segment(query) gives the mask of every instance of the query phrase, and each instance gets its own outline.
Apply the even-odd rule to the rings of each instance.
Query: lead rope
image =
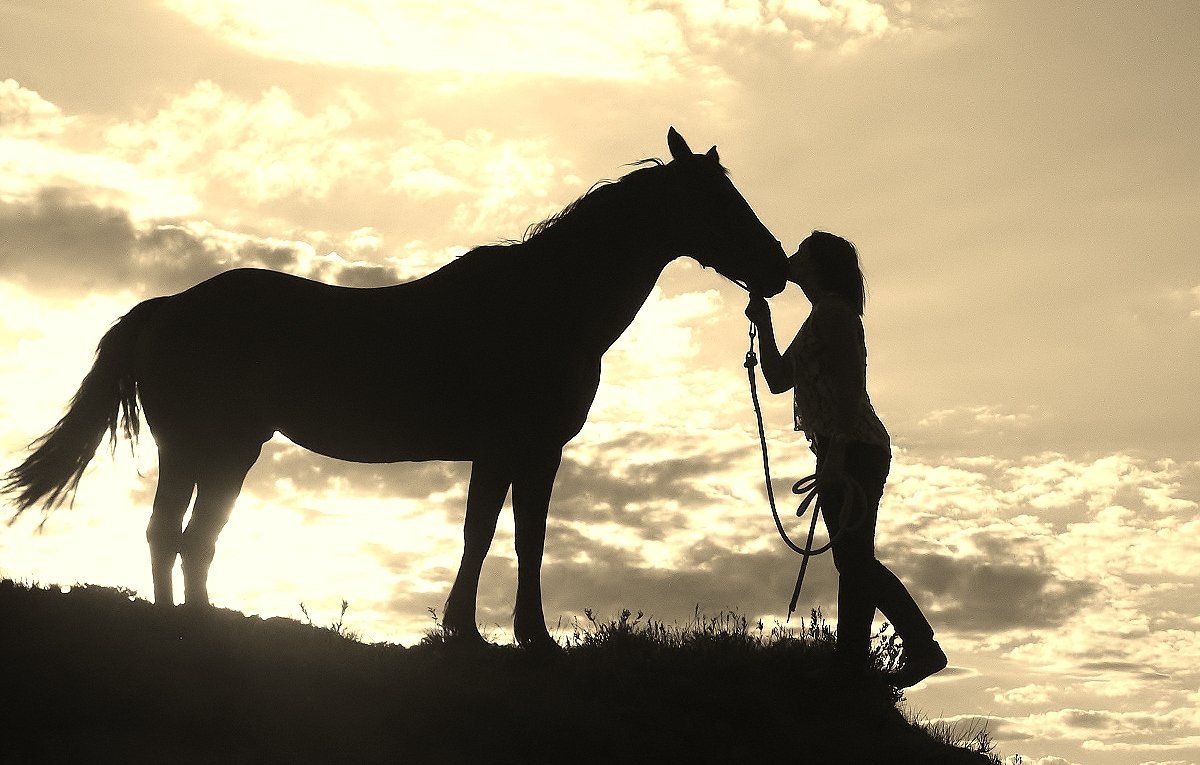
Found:
[[[747,373],[751,397],[756,417],[763,464],[765,487],[772,516],[779,536],[792,551],[803,557],[788,609],[788,622],[796,607],[810,558],[828,551],[841,539],[861,526],[867,515],[863,513],[851,523],[847,523],[855,504],[865,508],[865,495],[859,483],[843,473],[841,477],[851,490],[846,492],[840,516],[843,522],[826,544],[814,549],[813,544],[818,516],[821,509],[817,472],[793,483],[792,492],[803,497],[796,513],[797,517],[802,517],[808,510],[812,511],[805,545],[801,548],[791,540],[782,524],[775,500],[770,472],[769,456],[762,411],[757,392],[755,368],[758,364],[758,358],[753,346],[757,335],[756,327],[751,323],[749,331],[749,347],[743,363]],[[854,503],[855,494],[862,495],[863,503]]]

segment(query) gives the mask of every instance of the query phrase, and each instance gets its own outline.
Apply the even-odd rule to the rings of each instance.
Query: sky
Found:
[[[938,631],[952,668],[908,693],[908,705],[926,717],[987,726],[1004,757],[1038,765],[1200,763],[1200,416],[1192,400],[1200,367],[1200,222],[1198,4],[952,0],[614,0],[474,2],[113,0],[107,3],[0,1],[0,456],[7,470],[62,413],[107,326],[141,299],[176,292],[228,268],[257,265],[351,286],[385,285],[424,275],[474,246],[514,237],[639,158],[668,155],[665,134],[674,125],[699,152],[715,144],[736,185],[788,252],[813,228],[843,234],[858,245],[866,272],[870,395],[893,437],[893,465],[879,517],[878,554],[906,582]],[[592,609],[602,617],[630,607],[669,621],[731,608],[771,624],[784,618],[796,563],[777,540],[766,504],[742,357],[747,343],[743,292],[685,257],[669,266],[633,325],[609,352],[590,421],[567,448],[554,493],[543,573],[545,608],[552,629]],[[468,464],[357,465],[318,457],[276,435],[255,467],[220,543],[209,586],[215,604],[252,613],[334,621],[344,597],[347,625],[370,639],[412,643],[434,623],[458,564]],[[0,527],[0,575],[45,583],[90,582],[152,592],[144,533],[157,470],[152,441],[96,457],[71,508]],[[515,574],[511,513],[506,512],[483,575],[478,618],[494,640],[509,641]],[[764,401],[774,470],[781,487],[811,471],[813,461],[783,395]],[[835,616],[836,574],[828,557],[813,564],[799,608]],[[794,285],[771,301],[783,342],[807,314]]]

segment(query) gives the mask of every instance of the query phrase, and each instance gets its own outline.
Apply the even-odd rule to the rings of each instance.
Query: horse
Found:
[[[599,386],[602,356],[632,321],[667,264],[685,254],[756,293],[771,297],[785,286],[786,260],[783,250],[728,177],[715,148],[696,154],[673,127],[667,138],[671,161],[649,160],[616,180],[600,182],[557,214],[529,228],[522,240],[480,246],[422,278],[376,289],[341,287],[269,270],[243,268],[224,272],[179,293],[142,301],[116,322],[100,339],[94,363],[58,424],[31,444],[32,453],[4,479],[19,513],[40,502],[47,514],[71,495],[106,433],[115,445],[118,429],[134,441],[143,416],[158,448],[158,479],[147,531],[155,604],[173,605],[172,570],[181,560],[185,605],[208,606],[207,580],[218,538],[262,446],[277,432],[313,452],[344,460],[371,463],[436,460],[471,461],[461,563],[443,612],[445,633],[469,643],[483,643],[475,622],[480,571],[505,498],[512,490],[518,575],[513,635],[523,647],[554,649],[542,612],[541,568],[550,498],[564,445],[582,429]]]

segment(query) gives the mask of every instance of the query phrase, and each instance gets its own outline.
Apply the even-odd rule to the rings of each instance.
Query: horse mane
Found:
[[[617,179],[602,179],[596,182],[586,191],[559,211],[538,222],[529,225],[520,239],[501,239],[491,243],[477,246],[459,256],[455,262],[465,259],[475,260],[467,256],[482,256],[488,253],[497,254],[514,246],[533,243],[565,224],[593,214],[604,204],[611,202],[611,191],[623,185],[645,179],[648,171],[665,166],[668,162],[656,157],[649,157],[626,164],[635,168]],[[729,170],[720,164],[716,165],[722,174],[729,175]]]
[[[596,203],[597,197],[603,198],[605,194],[597,194],[597,192],[623,183],[647,170],[664,166],[665,162],[657,157],[649,157],[628,164],[637,168],[616,179],[603,179],[596,182],[585,192],[558,212],[553,214],[541,221],[528,226],[519,243],[527,243],[541,235],[546,233],[565,220],[590,209]]]

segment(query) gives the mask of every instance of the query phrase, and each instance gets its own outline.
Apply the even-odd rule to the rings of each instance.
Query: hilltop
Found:
[[[817,622],[801,637],[763,631],[728,613],[679,628],[625,614],[613,622],[584,624],[559,658],[539,659],[509,645],[465,652],[432,633],[417,647],[357,642],[339,627],[316,627],[285,618],[262,619],[227,610],[160,609],[124,590],[85,585],[66,588],[0,583],[0,729],[0,761],[247,762],[750,762],[767,756],[777,761],[824,763],[998,763],[994,757],[947,744],[905,719],[895,706],[900,696],[875,676],[850,684],[830,670],[831,633]]]

